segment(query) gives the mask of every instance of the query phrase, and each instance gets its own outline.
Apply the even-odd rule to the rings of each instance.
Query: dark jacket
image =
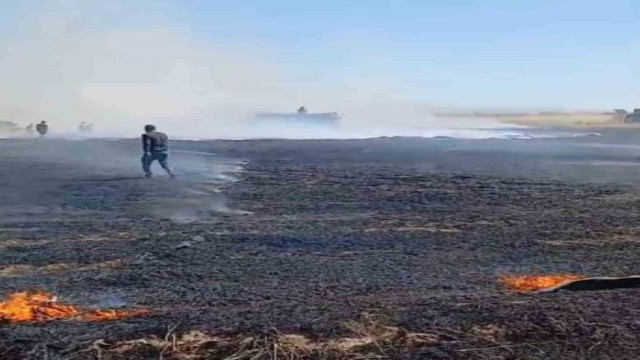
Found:
[[[153,131],[153,132],[142,134],[142,140],[143,150],[145,153],[152,152],[164,152],[168,151],[168,139],[167,135],[161,132]]]
[[[48,129],[48,125],[46,124],[40,123],[36,125],[36,129],[40,134],[44,134],[47,133]]]

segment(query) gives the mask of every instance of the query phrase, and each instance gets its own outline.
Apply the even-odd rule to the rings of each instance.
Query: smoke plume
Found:
[[[174,136],[194,138],[247,137],[354,137],[388,135],[421,135],[417,133],[395,131],[400,127],[407,129],[413,126],[443,127],[441,122],[429,116],[430,106],[402,99],[394,89],[394,84],[377,82],[375,73],[366,79],[352,78],[311,77],[317,81],[307,79],[304,69],[288,64],[286,53],[271,45],[232,41],[228,38],[204,35],[193,30],[180,14],[176,3],[149,0],[113,1],[42,0],[9,5],[11,22],[7,24],[0,38],[5,50],[0,59],[0,120],[11,120],[23,125],[47,119],[54,135],[73,132],[81,121],[95,122],[96,135],[134,137],[145,123],[153,123]],[[256,129],[246,123],[258,111],[292,111],[304,104],[313,111],[344,113],[343,129],[324,131],[270,127]]]

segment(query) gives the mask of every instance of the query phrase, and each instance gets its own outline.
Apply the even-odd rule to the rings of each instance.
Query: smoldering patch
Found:
[[[155,215],[168,218],[177,223],[189,223],[203,220],[215,214],[238,215],[250,215],[251,212],[232,208],[229,204],[228,198],[224,195],[224,189],[238,180],[248,161],[220,157],[214,154],[180,150],[176,152],[181,156],[176,161],[182,161],[181,165],[188,169],[174,184],[179,186],[173,186],[173,193],[178,192],[180,196],[174,196],[158,200],[155,204],[152,211]]]
[[[251,212],[229,207],[227,197],[223,194],[215,191],[205,192],[206,193],[192,191],[188,197],[177,199],[169,199],[162,202],[162,205],[154,209],[154,213],[159,216],[169,218],[173,221],[179,223],[189,223],[199,221],[210,217],[213,213],[231,215],[251,215]]]
[[[58,273],[96,270],[105,271],[119,270],[124,268],[126,265],[124,261],[119,259],[86,264],[60,263],[56,263],[39,266],[35,266],[30,264],[17,264],[2,266],[0,268],[0,278],[4,278],[24,276],[41,275],[45,275]]]
[[[23,248],[46,245],[54,243],[57,244],[90,242],[132,241],[136,239],[136,235],[126,232],[118,232],[113,234],[101,235],[90,234],[66,239],[32,239],[12,238],[4,240],[0,240],[0,250],[15,248]],[[1,232],[5,229],[0,229]]]

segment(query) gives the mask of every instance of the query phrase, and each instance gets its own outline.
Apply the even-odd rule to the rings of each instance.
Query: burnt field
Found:
[[[132,141],[1,141],[0,150],[0,299],[22,291],[40,290],[59,296],[58,301],[85,309],[144,310],[136,315],[96,321],[76,315],[61,319],[45,314],[32,321],[0,321],[0,359],[293,359],[297,358],[506,359],[635,359],[640,351],[640,289],[569,291],[541,294],[512,292],[499,281],[500,275],[573,274],[589,276],[638,275],[640,165],[634,143],[640,136],[626,132],[572,140],[503,140],[401,139],[289,141],[279,140],[192,142],[175,142],[172,159],[181,176],[171,181],[156,168],[157,178],[140,178],[138,144]]]

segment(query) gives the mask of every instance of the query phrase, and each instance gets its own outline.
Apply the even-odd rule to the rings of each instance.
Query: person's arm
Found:
[[[145,154],[149,153],[149,141],[148,136],[145,135],[147,134],[143,134],[142,137],[142,141],[143,153]]]

